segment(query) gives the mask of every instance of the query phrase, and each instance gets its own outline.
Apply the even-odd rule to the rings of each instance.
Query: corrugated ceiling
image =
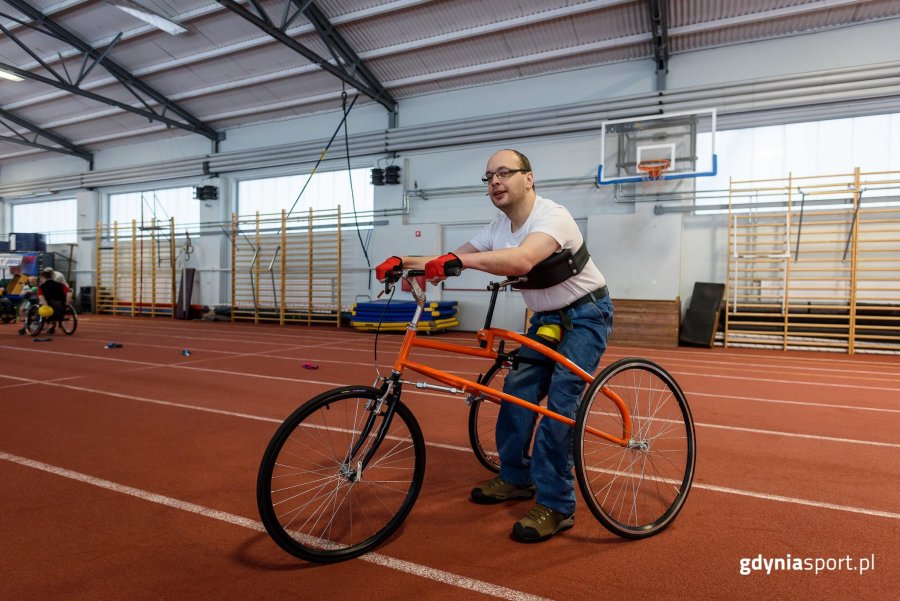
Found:
[[[26,73],[24,82],[0,81],[0,164],[46,156],[50,148],[88,153],[122,144],[174,136],[205,135],[209,138],[232,127],[339,108],[342,81],[218,2],[209,0],[133,0],[124,4],[144,7],[185,27],[188,32],[172,36],[116,8],[114,0],[0,0],[0,24],[10,32],[0,34],[0,62]],[[391,97],[397,100],[428,93],[614,62],[654,58],[649,0],[327,0],[316,0],[316,6]],[[744,0],[735,3],[716,0],[668,1],[669,52],[674,53],[811,32],[900,16],[898,0]],[[27,6],[46,16],[59,27],[102,53],[115,40],[105,56],[160,94],[156,101],[141,91],[128,88],[66,40],[35,29]],[[286,15],[294,18],[283,28],[293,40],[326,59],[332,56],[306,15],[297,13],[300,2],[269,0],[257,3],[277,29]],[[122,105],[156,113],[172,120],[169,125],[126,110]],[[177,126],[187,121],[176,109],[184,110],[203,131],[195,134]],[[47,82],[51,80],[77,86],[60,90]],[[99,100],[98,96],[122,104],[116,107]],[[163,112],[160,102],[173,103]],[[375,102],[362,96],[358,103]]]

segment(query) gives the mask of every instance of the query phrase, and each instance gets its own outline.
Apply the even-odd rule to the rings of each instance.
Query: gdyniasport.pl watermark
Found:
[[[774,572],[812,572],[816,575],[828,572],[848,572],[862,575],[875,569],[875,554],[865,557],[852,557],[848,555],[844,557],[794,557],[788,554],[783,557],[764,557],[760,554],[755,557],[749,558],[741,558],[739,573],[746,576],[756,572],[770,575]]]

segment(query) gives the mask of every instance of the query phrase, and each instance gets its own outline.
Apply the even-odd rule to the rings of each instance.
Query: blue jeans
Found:
[[[548,417],[540,421],[534,439],[533,454],[529,457],[529,449],[538,413],[504,401],[497,419],[496,440],[501,463],[500,476],[505,481],[519,485],[535,484],[537,490],[536,499],[539,504],[568,515],[575,511],[574,468],[572,449],[573,427]],[[533,350],[522,346],[518,356],[546,360],[545,364],[534,365],[522,363],[507,375],[504,386],[504,393],[538,404],[544,397],[548,398],[548,409],[574,420],[586,383],[560,364],[555,363]],[[608,296],[593,303],[589,302],[565,311],[571,320],[572,330],[562,329],[562,338],[556,350],[588,373],[594,372],[607,345],[607,339],[612,329],[613,305]],[[545,343],[536,334],[538,327],[547,324],[561,324],[560,311],[534,313],[526,336]]]

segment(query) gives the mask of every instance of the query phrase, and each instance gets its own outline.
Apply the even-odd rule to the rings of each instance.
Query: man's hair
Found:
[[[518,151],[513,149],[503,149],[516,155],[520,163],[520,168],[530,172],[532,171],[531,165],[529,159],[525,155]]]
[[[503,149],[515,154],[518,159],[520,163],[520,169],[524,169],[528,172],[532,172],[532,168],[529,159],[525,155],[518,151],[514,149]],[[536,189],[536,187],[533,183],[533,189]]]
[[[42,269],[41,274],[43,277],[47,277],[52,278],[55,274],[55,270],[51,267],[44,267],[46,268]]]

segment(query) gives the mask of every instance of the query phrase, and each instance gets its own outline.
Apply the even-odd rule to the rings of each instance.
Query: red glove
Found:
[[[402,260],[396,256],[392,256],[380,264],[375,269],[376,279],[380,282],[384,282],[388,274],[396,270],[397,272],[402,271]]]
[[[437,281],[445,279],[447,277],[460,275],[463,266],[461,260],[453,253],[448,253],[430,261],[425,264],[425,276],[428,281]]]

